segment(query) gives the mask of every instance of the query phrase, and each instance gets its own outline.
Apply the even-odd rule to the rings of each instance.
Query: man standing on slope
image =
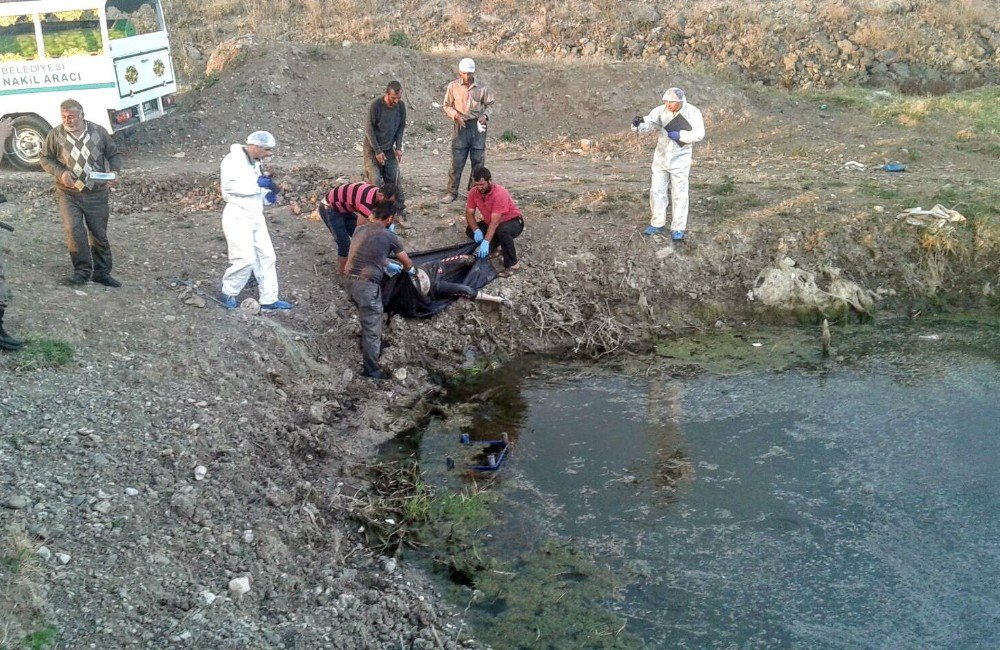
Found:
[[[228,309],[235,309],[238,305],[237,299],[252,273],[257,277],[261,310],[291,310],[292,304],[279,299],[275,254],[264,217],[263,206],[275,203],[278,186],[262,169],[262,161],[269,158],[276,145],[274,135],[265,131],[255,131],[248,136],[245,145],[234,144],[220,164],[221,190],[226,204],[222,217],[222,223],[228,246],[229,266],[225,272],[222,283],[223,304]]]
[[[672,240],[681,241],[685,236],[689,203],[689,174],[692,162],[692,145],[702,140],[705,135],[704,121],[699,109],[686,101],[684,90],[674,87],[668,89],[663,96],[663,105],[655,107],[646,117],[636,116],[632,122],[632,130],[643,134],[655,129],[659,136],[653,159],[650,194],[651,224],[643,231],[644,235],[660,234],[664,230],[667,206],[673,201],[670,231]]]
[[[440,203],[451,203],[456,199],[462,175],[467,159],[471,162],[472,171],[484,164],[488,123],[494,101],[493,95],[488,86],[476,82],[475,77],[476,65],[472,58],[463,58],[459,64],[459,77],[448,84],[443,103],[443,110],[453,122],[451,150],[452,155],[447,190]],[[469,189],[472,181],[470,173]]]
[[[403,90],[400,82],[393,80],[388,83],[383,97],[377,99],[370,105],[365,125],[364,154],[365,177],[370,185],[381,186],[386,183],[395,183],[397,219],[405,213],[405,200],[400,183],[400,165],[403,154],[403,139],[406,123],[406,105],[401,99]]]

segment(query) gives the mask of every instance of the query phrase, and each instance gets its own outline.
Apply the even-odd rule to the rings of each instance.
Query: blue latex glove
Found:
[[[668,133],[668,137],[673,140],[679,144],[681,144],[679,140],[680,136],[679,131],[669,131]]]
[[[637,128],[643,123],[644,119],[642,116],[637,116],[633,118],[632,123],[633,128]]]
[[[398,262],[390,260],[386,263],[385,270],[386,276],[393,277],[401,272],[403,268],[402,264]]]
[[[276,202],[277,194],[272,189],[265,194],[264,201],[265,205],[271,206]]]
[[[261,188],[272,190],[276,190],[277,188],[274,180],[270,177],[261,175],[257,179],[257,185]]]
[[[475,243],[480,243],[484,237],[483,233],[480,229],[476,228],[473,233],[473,238]]]
[[[396,233],[396,224],[394,223],[387,227],[388,231],[394,234]]]
[[[485,258],[489,255],[490,249],[490,242],[484,239],[479,245],[475,253],[477,258]]]
[[[413,276],[417,275],[416,274],[417,270],[415,266],[411,266],[407,271],[408,275]]]

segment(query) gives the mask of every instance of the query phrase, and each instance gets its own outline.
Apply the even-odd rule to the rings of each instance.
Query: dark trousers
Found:
[[[0,312],[6,308],[8,299],[8,292],[6,284],[5,274],[2,259],[0,259]]]
[[[470,159],[472,171],[485,164],[486,138],[487,134],[478,130],[476,120],[467,120],[461,128],[457,124],[453,126],[452,153],[452,160],[449,175],[447,192],[456,196],[467,159]],[[467,188],[471,187],[472,179],[471,171]]]
[[[463,297],[471,299],[476,299],[477,291],[468,285],[441,280],[437,280],[432,285],[431,293],[434,298],[455,297]]]
[[[112,253],[107,234],[109,215],[108,191],[93,192],[68,192],[58,189],[55,190],[59,212],[63,222],[64,232],[75,275],[88,278],[110,273],[112,266]]]
[[[490,243],[490,250],[491,254],[499,246],[501,251],[505,268],[515,265],[518,260],[514,240],[523,232],[524,224],[523,219],[519,217],[502,223],[498,226]],[[484,221],[477,224],[479,230],[485,235],[489,227]],[[466,232],[468,238],[473,239],[473,231],[467,227]]]
[[[395,183],[397,188],[396,202],[397,212],[403,212],[405,208],[405,199],[402,184],[400,167],[393,150],[384,151],[385,157],[385,163],[380,165],[375,158],[376,152],[365,144],[364,149],[364,156],[365,176],[368,183],[379,187],[385,183]]]
[[[321,205],[320,208],[320,215],[323,222],[335,237],[338,257],[346,258],[348,256],[351,239],[356,228],[357,222],[357,216],[353,213],[345,213],[334,210],[333,208]]]
[[[380,369],[378,362],[381,351],[381,339],[383,323],[383,308],[380,285],[364,278],[353,278],[350,283],[349,292],[352,300],[357,305],[359,312],[359,320],[361,327],[361,346],[364,374],[371,374]]]

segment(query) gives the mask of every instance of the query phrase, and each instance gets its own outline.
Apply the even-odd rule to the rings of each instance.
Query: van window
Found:
[[[160,21],[155,0],[110,0],[107,4],[107,12],[109,36],[112,40],[161,31],[165,31]]]
[[[21,15],[19,16],[0,16],[0,61],[31,60],[38,58],[37,46],[34,30],[33,15]]]
[[[46,58],[55,58],[87,54],[99,54],[104,50],[101,36],[99,18],[96,10],[75,10],[40,15],[43,40]]]

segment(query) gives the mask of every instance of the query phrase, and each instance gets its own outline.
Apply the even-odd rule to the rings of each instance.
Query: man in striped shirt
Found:
[[[351,239],[357,225],[358,215],[365,221],[369,220],[376,205],[387,203],[395,204],[397,192],[395,184],[389,183],[377,186],[364,182],[355,182],[332,187],[320,203],[319,211],[321,218],[334,236],[337,244],[338,274],[345,274]]]

